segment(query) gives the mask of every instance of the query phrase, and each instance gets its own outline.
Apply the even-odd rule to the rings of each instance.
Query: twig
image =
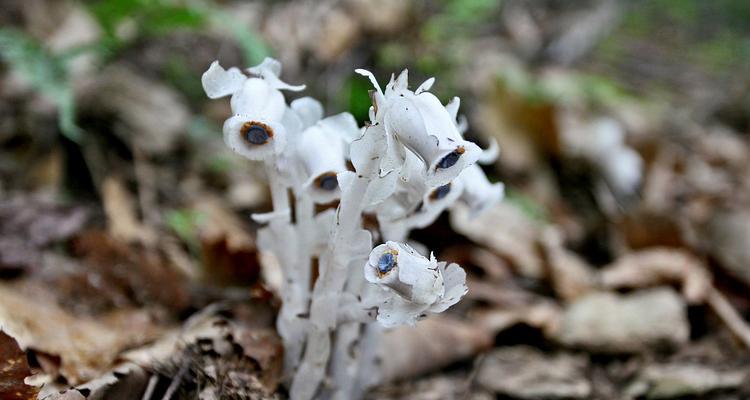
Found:
[[[154,392],[159,379],[159,375],[152,375],[149,380],[147,387],[142,397],[142,400],[150,400],[153,395]]]
[[[709,305],[721,320],[725,323],[727,327],[743,344],[748,349],[750,349],[750,327],[747,323],[734,308],[729,302],[724,295],[715,288],[712,288],[709,292],[708,298],[707,300]]]
[[[163,395],[162,400],[170,400],[174,394],[177,390],[183,377],[187,371],[189,363],[185,362],[180,368],[177,374],[173,379],[166,391],[164,397]]]

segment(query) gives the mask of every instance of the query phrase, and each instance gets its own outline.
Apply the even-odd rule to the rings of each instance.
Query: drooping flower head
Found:
[[[456,264],[447,265],[443,262],[437,262],[432,255],[428,259],[406,244],[389,241],[376,247],[372,251],[364,268],[365,279],[385,290],[382,302],[379,306],[377,319],[386,327],[414,324],[417,320],[429,314],[442,312],[459,301],[467,291],[465,283],[465,272]]]
[[[499,182],[494,184],[489,181],[486,175],[479,165],[475,164],[465,169],[459,176],[457,180],[462,183],[463,191],[459,199],[469,206],[471,216],[475,217],[496,204],[502,200],[504,196],[504,184]]]
[[[359,129],[353,116],[348,113],[342,113],[321,120],[303,131],[296,144],[296,155],[302,164],[305,174],[305,181],[302,188],[308,192],[316,203],[327,203],[340,197],[340,189],[337,175],[342,172],[347,171],[346,162],[347,145],[359,135]]]
[[[280,90],[289,90],[298,91],[304,89],[304,85],[294,86],[282,82],[278,77],[282,68],[279,62],[267,57],[260,65],[246,70],[253,76],[247,76],[235,67],[225,70],[216,60],[202,76],[202,84],[209,98],[214,99],[231,95],[231,108],[234,115],[224,122],[223,132],[226,144],[237,153],[250,159],[259,160],[281,152],[286,144],[286,128],[282,122],[288,107]]]
[[[434,82],[434,78],[428,79],[414,91],[408,90],[408,71],[404,70],[396,79],[392,78],[383,93],[370,71],[356,70],[361,74],[369,77],[376,89],[373,95],[373,105],[371,116],[378,123],[383,123],[389,136],[395,138],[424,161],[426,169],[425,183],[431,187],[442,186],[454,179],[464,168],[475,163],[482,153],[481,149],[475,144],[462,138],[456,123],[456,117],[429,90]]]

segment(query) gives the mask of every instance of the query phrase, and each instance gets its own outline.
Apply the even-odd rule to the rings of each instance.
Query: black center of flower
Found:
[[[434,200],[438,200],[443,198],[448,195],[451,189],[451,183],[442,186],[440,186],[433,190],[431,194],[430,193],[430,198]]]
[[[331,172],[320,175],[316,180],[317,186],[323,190],[328,191],[333,191],[338,187],[338,183],[337,178],[335,173],[329,173]]]
[[[385,253],[378,259],[378,269],[381,274],[384,274],[390,271],[395,265],[396,259],[392,253]]]
[[[446,169],[451,167],[456,164],[456,163],[460,157],[465,151],[463,147],[460,147],[445,156],[438,162],[437,167],[438,168]]]
[[[247,122],[241,127],[241,132],[245,140],[250,143],[256,145],[261,145],[267,143],[272,135],[268,129],[263,125],[251,122]]]

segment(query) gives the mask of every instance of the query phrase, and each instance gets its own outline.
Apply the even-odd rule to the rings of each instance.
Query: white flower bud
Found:
[[[287,108],[284,97],[279,89],[300,90],[304,87],[289,86],[278,79],[281,68],[279,61],[267,58],[263,63],[247,71],[260,77],[249,78],[236,68],[225,70],[216,62],[212,63],[208,70],[202,75],[202,84],[209,98],[215,98],[231,95],[231,108],[234,115],[225,122],[223,130],[225,143],[236,152],[250,159],[259,160],[282,152],[286,143],[286,130],[283,124]]]
[[[464,271],[454,263],[446,268],[445,263],[438,263],[432,255],[428,260],[406,244],[389,241],[376,247],[371,253],[364,272],[366,280],[383,288],[392,295],[386,296],[379,308],[377,320],[387,327],[415,323],[418,319],[428,314],[441,312],[457,302],[466,292]]]
[[[504,195],[504,184],[499,182],[494,184],[490,182],[481,168],[475,164],[465,169],[457,179],[463,183],[463,191],[459,199],[466,203],[470,208],[470,213],[473,218],[477,216],[503,199]]]
[[[317,100],[311,97],[305,97],[294,100],[290,103],[290,107],[298,116],[302,124],[303,129],[310,127],[322,119],[324,111],[321,103]]]
[[[336,199],[341,195],[337,178],[338,173],[346,170],[344,150],[344,142],[332,132],[326,130],[319,125],[314,125],[303,132],[297,144],[297,154],[306,172],[308,178],[303,187],[312,195],[314,201],[318,203],[326,203]]]

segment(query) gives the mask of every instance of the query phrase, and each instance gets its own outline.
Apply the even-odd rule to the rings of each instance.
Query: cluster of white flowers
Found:
[[[384,327],[414,324],[419,318],[444,311],[459,301],[467,291],[463,268],[423,256],[406,243],[410,230],[431,224],[440,214],[458,201],[467,204],[475,216],[503,198],[503,184],[491,184],[477,163],[493,163],[498,153],[495,142],[486,151],[462,137],[467,122],[457,117],[460,101],[456,97],[445,106],[429,91],[435,79],[429,79],[413,91],[409,90],[407,70],[391,80],[383,91],[370,71],[356,70],[370,79],[374,86],[368,124],[361,129],[349,112],[325,117],[322,105],[313,98],[303,97],[288,103],[281,91],[299,91],[305,88],[280,81],[281,64],[270,58],[244,72],[236,68],[224,69],[215,61],[201,78],[208,98],[231,97],[232,116],[224,122],[223,133],[227,146],[248,159],[262,161],[268,176],[274,211],[253,216],[255,220],[268,225],[259,231],[259,246],[277,257],[285,276],[281,294],[283,303],[277,324],[285,345],[285,364],[292,399],[330,398],[343,399],[359,398],[375,366],[372,349],[378,336],[377,323]],[[366,212],[375,215],[380,226],[376,233],[362,228],[362,217]],[[338,200],[338,209],[315,213],[315,204],[328,204]],[[312,259],[319,259],[319,277],[312,283]],[[365,323],[364,340],[356,341]],[[373,237],[384,243],[372,248]]]

